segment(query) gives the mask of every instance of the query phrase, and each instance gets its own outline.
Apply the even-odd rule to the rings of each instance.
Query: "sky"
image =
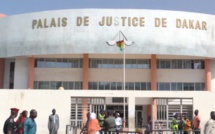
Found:
[[[83,8],[112,8],[121,9],[119,8],[126,9],[153,9],[170,10],[185,11],[202,13],[211,14],[215,15],[215,0],[0,0],[0,13],[6,14],[8,16],[19,14],[27,13],[44,11],[51,10],[72,9]]]

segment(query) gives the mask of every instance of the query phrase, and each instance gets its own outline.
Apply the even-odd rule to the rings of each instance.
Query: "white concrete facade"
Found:
[[[194,102],[193,108],[200,110],[199,114],[201,118],[201,128],[203,129],[206,122],[210,116],[210,112],[215,109],[214,103],[214,99],[215,95],[214,91],[210,92],[201,91],[197,92],[175,92],[177,91],[170,92],[162,91],[164,92],[154,91],[155,92],[147,91],[74,91],[68,91],[64,90],[64,91],[59,90],[51,91],[40,91],[36,90],[32,91],[16,90],[11,91],[7,90],[1,90],[0,98],[2,102],[8,102],[6,103],[2,103],[1,108],[0,121],[0,126],[3,126],[4,121],[9,115],[10,111],[10,107],[17,107],[21,110],[27,110],[36,109],[38,112],[38,116],[36,120],[38,126],[37,131],[38,134],[48,133],[47,125],[48,121],[48,116],[50,115],[53,108],[56,108],[58,114],[60,118],[60,127],[59,134],[65,134],[65,126],[70,123],[70,113],[71,97],[128,97],[129,113],[130,124],[133,124],[129,128],[130,130],[134,130],[134,104],[136,104],[135,97],[142,98],[146,97],[147,98],[152,98],[156,97],[161,98],[192,98]],[[38,97],[40,98],[38,101]]]

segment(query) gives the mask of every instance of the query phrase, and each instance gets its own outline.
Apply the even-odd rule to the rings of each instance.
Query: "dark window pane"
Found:
[[[117,82],[117,90],[122,90],[122,82]]]
[[[141,83],[140,82],[136,82],[135,85],[135,90],[141,90]]]
[[[116,83],[116,82],[111,82],[111,90],[116,90],[116,86],[117,88]]]

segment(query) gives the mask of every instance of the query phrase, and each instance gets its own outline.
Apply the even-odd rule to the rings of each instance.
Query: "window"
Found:
[[[172,68],[175,69],[182,69],[183,68],[183,64],[182,60],[172,60]]]
[[[139,82],[135,82],[135,90],[141,90],[141,83]]]
[[[122,90],[122,82],[117,82],[117,90]]]
[[[116,90],[117,86],[116,87],[116,82],[111,82],[111,90]]]
[[[158,83],[158,90],[165,91],[166,91],[170,90],[170,83]]]
[[[63,87],[65,88],[63,89],[69,89],[67,90],[74,89],[82,89],[82,82],[70,82],[54,81],[34,81],[34,89],[60,89],[58,88],[62,86]]]
[[[82,68],[83,66],[83,60],[81,59],[62,59],[60,58],[56,59],[48,58],[44,59],[40,58],[41,59],[35,59],[35,67],[42,68]]]
[[[167,69],[171,68],[171,60],[157,60],[157,68],[163,69]]]
[[[194,83],[184,83],[183,86],[184,91],[194,91]]]
[[[205,83],[195,83],[195,90],[197,91],[201,91],[205,90]]]
[[[176,91],[181,91],[182,89],[182,85],[184,84],[180,83],[171,83],[171,90]]]

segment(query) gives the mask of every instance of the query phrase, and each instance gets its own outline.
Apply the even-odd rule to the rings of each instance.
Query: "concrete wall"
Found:
[[[28,83],[28,72],[29,72],[28,68],[29,70],[28,65],[29,67],[28,63],[28,59],[27,57],[25,58],[16,58],[15,61],[15,66],[14,81],[14,89],[27,89]]]
[[[48,90],[8,90],[0,90],[0,94],[1,102],[8,102],[6,103],[2,103],[1,106],[0,122],[0,126],[3,126],[4,120],[9,116],[10,110],[9,112],[10,107],[18,107],[21,111],[27,109],[25,110],[36,109],[38,112],[38,116],[36,120],[38,127],[38,134],[43,134],[48,133],[47,126],[47,121],[52,109],[55,108],[60,117],[60,127],[59,134],[65,134],[65,128],[66,124],[69,124],[70,116],[71,97],[79,97],[83,96],[88,97],[127,97],[132,98],[139,97],[154,98],[152,97],[161,98],[193,98],[194,106],[194,110],[199,108],[199,112],[201,119],[201,127],[203,128],[206,122],[210,116],[210,112],[215,109],[214,101],[215,95],[214,91],[210,92],[204,91],[193,92],[187,91],[188,92],[175,91],[171,92],[165,91],[111,91],[91,91],[93,90],[86,91],[78,90],[74,91],[64,90],[65,91],[60,90],[56,90],[52,91]],[[130,118],[134,118],[134,116],[129,114]],[[136,109],[131,109],[129,110],[133,111]]]

